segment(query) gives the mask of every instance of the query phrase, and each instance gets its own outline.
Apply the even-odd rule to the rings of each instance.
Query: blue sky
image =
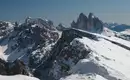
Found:
[[[0,0],[0,20],[11,21],[22,21],[28,16],[30,16],[34,18],[38,17],[50,19],[51,20],[56,24],[60,23],[60,22],[66,25],[68,25],[73,21],[71,20],[76,20],[78,16],[81,12],[85,13],[86,15],[90,12],[92,12],[102,20],[105,22],[116,22],[121,23],[130,24],[130,0]]]

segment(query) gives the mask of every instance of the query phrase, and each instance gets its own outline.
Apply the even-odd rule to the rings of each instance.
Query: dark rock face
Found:
[[[93,13],[91,13],[87,16],[89,17],[85,16],[82,12],[79,16],[79,18],[78,18],[76,23],[73,21],[71,24],[71,25],[72,28],[76,28],[89,31],[91,32],[100,33],[103,31],[103,25],[102,21],[98,19],[98,18],[93,15]]]
[[[77,22],[73,21],[72,20],[71,27],[76,28],[76,23]]]
[[[87,30],[88,29],[87,24],[88,20],[87,16],[85,16],[82,12],[79,16],[79,19],[78,17],[76,24],[73,20],[73,23],[71,25],[72,27],[80,29]]]
[[[12,30],[8,35],[4,35],[2,39],[0,39],[0,45],[3,46],[7,45],[7,48],[4,53],[10,56],[6,59],[9,61],[13,61],[12,62],[8,62],[2,61],[0,65],[1,71],[0,69],[0,74],[7,75],[23,74],[28,75],[26,71],[26,67],[28,66],[30,70],[34,69],[42,63],[42,61],[50,55],[49,52],[50,51],[52,46],[59,38],[59,34],[57,30],[54,26],[52,21],[48,20],[43,20],[39,18],[35,19],[29,18],[27,18],[24,23],[20,25],[16,22],[15,25]],[[36,76],[38,73],[35,71],[33,72],[36,72]],[[18,61],[16,60],[19,59]],[[48,48],[49,46],[49,50]]]
[[[1,59],[0,60],[0,74],[3,75],[14,75],[18,74],[29,75],[29,73],[26,67],[25,68],[25,64],[21,61],[19,60],[15,60],[14,62],[7,62]]]
[[[26,20],[27,23],[22,24],[21,26],[17,28],[16,32],[21,33],[16,36],[19,36],[17,40],[18,41],[18,45],[19,45],[24,48],[27,44],[28,42],[28,45],[34,43],[35,43],[35,47],[36,46],[43,44],[44,46],[44,42],[48,41],[49,42],[51,43],[56,41],[57,40],[59,36],[58,37],[58,33],[54,32],[55,30],[56,29],[52,26],[53,24],[51,21],[47,22],[43,21],[45,20],[39,19],[35,19],[37,20],[29,19],[31,20]],[[21,43],[23,44],[20,44]]]
[[[13,51],[17,49],[20,50],[17,52],[20,52],[21,49],[25,49],[29,47],[27,46],[31,46],[31,48],[27,49],[27,55],[28,53],[32,53],[32,51],[33,51],[46,46],[55,42],[56,42],[59,37],[58,31],[57,33],[56,30],[53,25],[52,21],[45,21],[41,19],[37,18],[39,19],[34,19],[28,18],[24,21],[26,22],[22,24],[18,26],[18,25],[14,27],[14,30],[9,34],[8,39],[5,39],[9,41],[8,42],[7,44],[9,45],[9,49],[10,47],[11,49],[12,50],[8,49],[5,51],[9,53],[11,51]],[[11,44],[12,43],[14,44]]]
[[[2,75],[6,75],[7,74],[6,67],[6,62],[4,60],[0,59],[0,74]]]
[[[97,40],[96,36],[93,35],[88,33],[79,31],[75,29],[67,29],[62,32],[62,36],[61,37],[53,47],[49,53],[42,59],[42,64],[36,69],[34,73],[36,77],[40,78],[39,77],[40,74],[41,75],[40,77],[41,79],[52,80],[56,80],[54,79],[58,80],[59,78],[69,74],[68,72],[72,66],[75,65],[79,60],[84,58],[85,57],[89,54],[91,50],[85,48],[83,44],[76,40],[75,38],[78,38],[87,37],[94,40]],[[74,64],[72,65],[70,64]],[[38,73],[39,75],[37,75]]]
[[[103,23],[97,18],[95,18],[93,19],[94,23],[93,23],[95,31],[100,32],[104,31],[103,30]]]
[[[87,50],[82,43],[79,42],[75,40],[72,41],[74,42],[70,42],[73,44],[69,44],[63,47],[64,48],[60,51],[59,56],[58,54],[54,62],[53,61],[53,65],[51,69],[50,70],[49,76],[50,75],[52,75],[52,77],[55,77],[53,78],[58,79],[67,75],[69,75],[68,71],[70,70],[72,66],[76,65],[79,60],[82,59],[90,53],[90,50]],[[76,42],[76,46],[75,44]]]

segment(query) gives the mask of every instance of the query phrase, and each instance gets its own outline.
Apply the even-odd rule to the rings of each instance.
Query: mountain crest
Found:
[[[85,14],[81,13],[80,14],[78,18],[76,24],[74,21],[71,23],[71,27],[74,28],[76,28],[88,31],[97,33],[101,33],[103,29],[103,24],[101,20],[100,20],[96,17],[95,17],[93,13],[89,13],[88,18]]]

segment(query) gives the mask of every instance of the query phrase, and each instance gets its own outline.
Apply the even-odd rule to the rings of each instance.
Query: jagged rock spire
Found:
[[[81,12],[78,18],[76,23],[75,21],[74,23],[74,20],[71,24],[71,25],[73,28],[84,29],[86,30],[87,28],[87,23],[88,19],[86,15],[82,13]]]
[[[90,12],[88,16],[89,19],[92,19],[94,15],[94,14]]]
[[[76,26],[76,24],[74,20],[73,20],[71,24],[71,25],[74,29]]]
[[[77,23],[81,21],[87,21],[87,16],[84,14],[82,13],[81,12],[77,21]]]
[[[100,20],[96,17],[95,17],[93,13],[89,13],[88,18],[86,15],[82,13],[81,12],[78,18],[76,24],[74,21],[71,23],[71,27],[80,29],[85,30],[92,32],[98,32],[98,33],[102,31],[103,29],[103,24],[101,20]]]

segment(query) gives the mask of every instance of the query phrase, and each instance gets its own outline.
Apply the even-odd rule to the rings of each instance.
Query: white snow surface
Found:
[[[130,59],[130,51],[123,48],[110,42],[103,39],[99,39],[101,40],[97,42],[98,41],[93,41],[87,38],[84,38],[79,40],[91,48],[93,52],[92,52],[91,56],[92,54],[92,58],[94,57],[98,57],[99,59],[98,64],[102,64],[103,65],[104,63],[105,67],[108,67],[115,70],[116,71],[121,73],[127,77],[130,78],[130,70],[129,66],[130,68],[130,63],[128,62]]]
[[[103,30],[102,34],[106,36],[114,36],[115,35],[114,31],[111,30],[106,27],[104,27]]]
[[[85,37],[81,38],[76,38],[76,40],[77,40],[84,44],[85,47],[90,49],[92,50],[90,54],[84,59],[81,60],[74,66],[72,68],[69,72],[71,75],[65,78],[61,78],[61,80],[120,80],[130,80],[130,62],[129,64],[130,58],[130,50],[128,50],[118,45],[114,44],[109,41],[112,41],[128,46],[126,47],[130,47],[130,42],[119,38],[113,37],[107,37],[102,35],[96,34],[99,38],[97,39],[100,41],[96,41]],[[93,75],[91,79],[90,78],[88,79],[88,75]],[[105,39],[109,39],[107,40]]]
[[[120,32],[124,34],[130,35],[130,29],[127,30]]]
[[[77,74],[72,74],[74,75],[71,75],[65,78],[61,78],[60,80],[108,80],[99,75],[94,76],[88,75],[83,75],[79,74],[81,75]]]
[[[0,75],[0,80],[39,80],[39,79],[32,77],[30,77],[22,75],[9,76],[4,76]]]
[[[14,26],[11,22],[7,22],[8,24],[8,26],[12,28]]]

